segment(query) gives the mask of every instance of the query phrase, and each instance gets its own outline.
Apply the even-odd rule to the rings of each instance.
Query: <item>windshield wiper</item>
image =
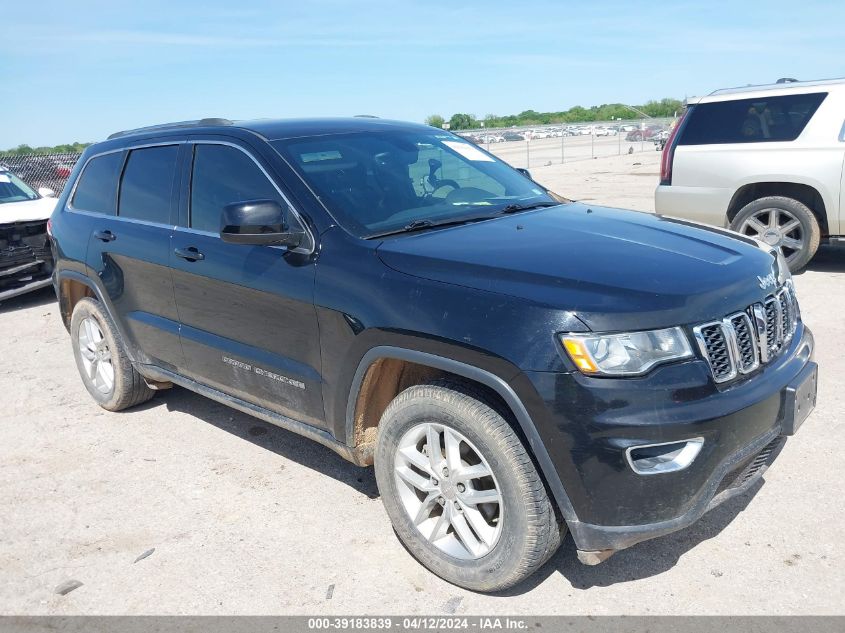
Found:
[[[554,206],[558,206],[562,203],[554,202],[536,202],[534,203],[528,203],[524,204],[514,203],[507,205],[500,210],[500,213],[508,214],[512,213],[540,208],[545,208]]]
[[[374,239],[404,233],[410,233],[427,229],[461,225],[484,220],[492,219],[495,215],[482,215],[451,219],[440,221],[435,221],[427,219],[417,219],[402,227],[379,233],[368,235],[365,239]]]

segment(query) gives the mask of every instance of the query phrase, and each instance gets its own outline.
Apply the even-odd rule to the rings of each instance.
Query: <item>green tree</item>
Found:
[[[76,142],[69,144],[64,144],[53,146],[43,146],[34,148],[26,144],[23,144],[11,149],[4,150],[0,150],[0,154],[13,155],[38,154],[59,153],[78,153],[83,151],[91,143],[83,143]]]
[[[437,128],[442,129],[445,120],[440,114],[434,114],[426,117],[425,122],[428,125]]]
[[[463,130],[476,128],[480,126],[473,115],[460,113],[457,113],[452,115],[449,122],[449,126],[451,130]]]
[[[678,99],[664,98],[658,101],[652,100],[643,105],[634,106],[618,103],[595,105],[588,108],[577,105],[565,111],[553,112],[539,112],[529,109],[515,115],[504,115],[488,114],[483,117],[484,128],[503,128],[515,126],[527,126],[557,123],[583,123],[596,121],[627,120],[642,118],[632,107],[643,112],[649,116],[663,118],[675,116],[683,109],[683,103]],[[452,116],[449,122],[452,130],[474,129],[482,125],[471,115],[458,113]]]

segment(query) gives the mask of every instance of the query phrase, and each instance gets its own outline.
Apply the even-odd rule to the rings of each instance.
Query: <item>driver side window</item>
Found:
[[[226,205],[247,200],[267,199],[276,201],[284,207],[286,203],[272,184],[254,161],[245,153],[231,146],[210,144],[196,144],[194,150],[194,156],[191,185],[190,228],[216,233],[220,232],[222,211]]]

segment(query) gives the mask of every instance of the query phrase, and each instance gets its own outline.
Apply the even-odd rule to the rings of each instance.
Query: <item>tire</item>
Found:
[[[94,400],[103,408],[110,411],[119,411],[147,401],[154,395],[154,391],[147,386],[142,376],[135,370],[126,354],[122,340],[111,318],[96,300],[83,297],[75,306],[72,314],[70,331],[75,360],[83,383]]]
[[[375,475],[384,506],[400,540],[415,558],[435,574],[456,585],[475,591],[492,592],[504,590],[524,580],[544,564],[558,550],[566,525],[559,522],[542,480],[524,446],[508,422],[470,386],[444,380],[408,388],[392,401],[381,418],[375,460]],[[418,491],[404,479],[409,476],[416,482],[423,482],[436,468],[440,469],[439,477],[428,492]],[[460,459],[447,461],[443,454],[449,438],[458,439]],[[428,427],[438,435],[435,459],[430,460],[429,443]],[[480,492],[488,497],[498,493],[499,502],[472,504]],[[490,476],[467,479],[471,466],[476,474],[489,470]],[[441,467],[456,464],[448,478]],[[432,495],[436,497],[428,510],[422,510]],[[403,456],[412,453],[416,461],[412,463]],[[468,538],[459,538],[459,534],[466,534],[467,525],[470,529]],[[442,520],[454,513],[454,523]],[[415,523],[415,518],[430,516]],[[435,533],[441,537],[428,540]]]
[[[740,210],[731,223],[731,229],[746,235],[758,238],[772,246],[777,246],[785,256],[790,271],[797,272],[804,268],[816,253],[821,239],[821,232],[817,218],[807,206],[795,199],[782,196],[769,196],[754,200]],[[790,226],[795,227],[787,231]]]

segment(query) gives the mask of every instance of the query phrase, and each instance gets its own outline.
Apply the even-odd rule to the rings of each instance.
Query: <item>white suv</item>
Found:
[[[661,181],[655,192],[655,206],[657,213],[730,228],[780,248],[792,270],[801,269],[814,255],[821,240],[843,241],[845,217],[841,216],[845,146],[845,79],[804,82],[783,79],[772,85],[720,90],[702,98],[690,99],[685,113],[674,129],[664,149],[661,166]]]

